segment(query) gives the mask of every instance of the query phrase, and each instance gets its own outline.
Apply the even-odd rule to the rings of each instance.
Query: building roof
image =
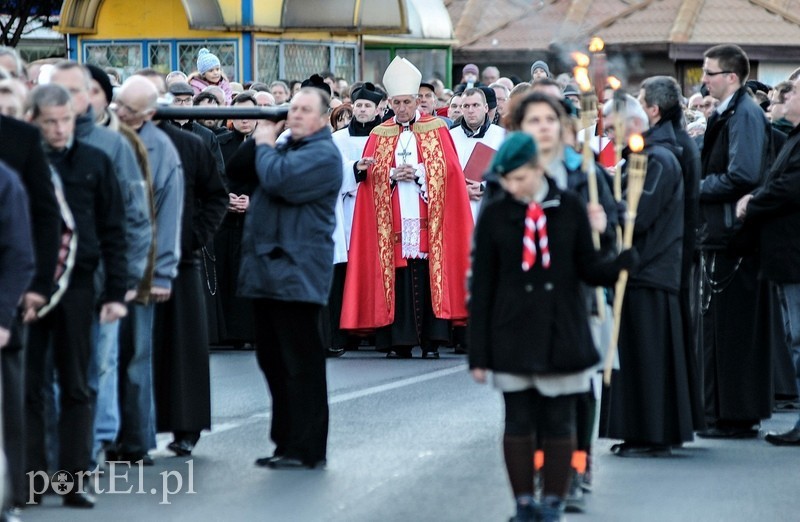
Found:
[[[800,0],[539,0],[497,0],[489,6],[480,0],[451,0],[445,2],[453,20],[458,51],[546,51],[555,43],[563,44],[576,40],[585,42],[590,36],[599,35],[609,46],[631,46],[645,44],[657,44],[665,48],[671,45],[710,45],[718,43],[735,43],[745,46],[797,46],[800,41]]]

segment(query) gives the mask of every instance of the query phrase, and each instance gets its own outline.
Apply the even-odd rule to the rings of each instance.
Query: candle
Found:
[[[606,56],[604,52],[604,43],[602,39],[595,36],[590,41],[589,46],[589,50],[592,55],[591,63],[592,67],[592,76],[598,104],[601,108],[605,100],[605,87],[607,68]],[[604,133],[603,115],[601,110],[597,116],[596,136],[602,137]]]

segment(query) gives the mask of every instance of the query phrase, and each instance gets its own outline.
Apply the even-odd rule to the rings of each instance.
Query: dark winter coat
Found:
[[[709,120],[701,156],[702,166],[702,177],[700,191],[700,227],[698,231],[698,240],[703,250],[723,249],[740,226],[735,216],[735,204],[743,196],[751,192],[761,183],[773,156],[771,127],[762,110],[747,93],[746,88],[741,88],[734,95],[725,111],[721,114],[714,113]]]
[[[651,128],[644,135],[645,147],[644,151],[648,161],[644,187],[638,207],[634,230],[633,244],[640,256],[640,262],[637,268],[631,271],[628,285],[647,287],[676,292],[680,289],[683,230],[684,220],[684,191],[682,174],[677,158],[681,151],[676,145],[675,136],[671,126],[665,125]],[[626,162],[623,183],[627,185],[628,167],[630,163]],[[628,157],[629,149],[624,154]]]
[[[50,170],[42,148],[41,135],[36,128],[28,124],[0,115],[0,159],[19,174],[29,199],[36,259],[36,273],[29,290],[49,298],[54,289],[54,281],[60,244],[61,222],[61,214],[56,198]]]
[[[521,267],[526,205],[515,200],[509,195],[493,200],[483,208],[476,225],[470,286],[469,319],[469,367],[521,374],[568,373],[583,370],[598,362],[599,358],[590,334],[587,311],[580,284],[584,282],[594,286],[612,286],[616,280],[619,270],[615,262],[602,262],[594,249],[585,204],[576,194],[559,190],[552,180],[548,180],[549,192],[542,204],[546,217],[551,263],[547,270],[542,267],[540,253],[532,269],[526,272]]]
[[[161,122],[159,126],[170,138],[178,152],[183,166],[184,182],[184,201],[181,230],[181,263],[192,262],[200,249],[210,241],[220,224],[226,211],[229,199],[228,194],[217,169],[213,155],[205,143],[193,133],[182,130],[170,123]]]
[[[75,139],[71,146],[62,151],[49,151],[48,157],[63,183],[65,199],[73,215],[78,238],[74,269],[93,275],[102,257],[105,272],[104,291],[99,302],[123,302],[127,286],[127,277],[125,211],[121,190],[111,161],[103,151]]]
[[[242,246],[242,261],[239,280],[239,294],[245,297],[269,298],[274,300],[326,304],[330,290],[333,271],[333,234],[335,223],[334,210],[342,179],[342,159],[327,127],[302,139],[289,141],[274,148],[266,145],[255,146],[255,163],[259,184],[252,196],[246,217]]]
[[[760,227],[761,270],[764,277],[778,283],[785,284],[800,283],[800,126],[796,126],[791,132],[768,174],[765,184],[755,192],[747,207],[746,221]]]
[[[0,161],[0,327],[9,330],[17,311],[20,299],[33,277],[35,268],[28,201],[24,188],[16,173]]]

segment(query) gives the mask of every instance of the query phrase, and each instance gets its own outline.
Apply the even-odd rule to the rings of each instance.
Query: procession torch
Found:
[[[624,141],[626,114],[626,102],[625,93],[621,88],[621,81],[614,76],[610,76],[607,81],[613,90],[613,95],[614,113],[616,116],[614,121],[615,147],[615,168],[613,180],[613,185],[614,199],[618,202],[622,200],[621,165],[622,154],[624,147]],[[622,247],[622,224],[618,224],[617,229],[617,239],[618,247]]]
[[[580,53],[574,53],[573,57],[578,65],[574,70],[574,76],[580,90],[582,127],[584,128],[584,138],[582,150],[582,167],[587,176],[589,202],[594,205],[599,204],[599,199],[596,172],[595,160],[587,130],[592,124],[597,113],[597,100],[592,92],[592,87],[588,73],[589,57]],[[602,287],[596,287],[598,317],[602,322],[605,318],[605,301]],[[595,250],[600,250],[601,245],[599,232],[592,230],[592,238]]]
[[[592,55],[592,75],[595,88],[598,106],[601,108],[605,100],[605,86],[607,67],[606,56],[604,52],[604,41],[598,37],[594,37],[590,40],[588,49]],[[598,138],[602,137],[604,127],[602,111],[597,114],[597,118],[596,134]],[[600,144],[600,140],[598,140],[598,147]]]
[[[647,155],[640,152],[644,149],[644,141],[641,135],[636,134],[630,137],[629,146],[632,152],[628,157],[629,164],[627,180],[627,201],[628,209],[625,222],[623,241],[623,248],[628,249],[632,247],[635,221],[647,170]],[[620,329],[621,312],[628,276],[628,270],[621,270],[616,286],[613,307],[614,320],[612,334],[606,356],[604,367],[604,385],[610,385],[613,362],[616,355]]]

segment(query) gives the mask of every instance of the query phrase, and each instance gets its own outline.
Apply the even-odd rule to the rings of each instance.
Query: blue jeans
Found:
[[[99,324],[99,318],[95,317],[92,327],[93,354],[90,363],[88,378],[89,386],[96,395],[93,446],[93,457],[97,455],[103,443],[112,443],[116,440],[120,423],[118,395],[118,379],[119,335],[120,321],[104,324]]]
[[[794,365],[796,382],[798,393],[800,393],[800,284],[784,284],[782,285],[777,285],[785,331],[787,345]],[[794,426],[800,429],[800,417]]]
[[[117,448],[118,452],[140,456],[156,447],[155,428],[155,412],[153,388],[152,365],[154,304],[145,305],[133,304],[129,309],[129,315],[122,320],[120,332],[119,387],[119,396],[121,420]]]

